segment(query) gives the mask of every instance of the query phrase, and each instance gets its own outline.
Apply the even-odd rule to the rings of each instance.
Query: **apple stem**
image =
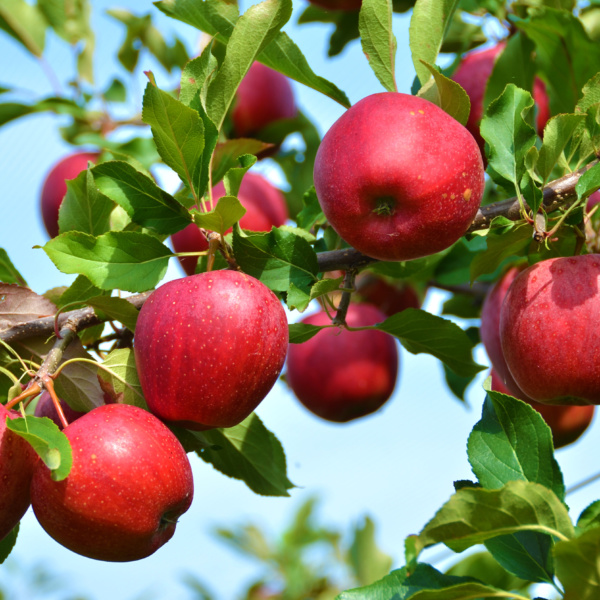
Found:
[[[344,286],[336,314],[332,322],[335,325],[346,325],[346,317],[348,309],[350,305],[351,295],[355,290],[355,285],[356,269],[350,269],[345,272],[345,275],[343,285]]]
[[[52,378],[50,375],[46,375],[43,379],[44,386],[50,395],[56,411],[63,427],[64,428],[68,427],[69,424],[67,420],[61,405],[60,401],[57,396],[54,387],[54,383]]]
[[[16,405],[30,397],[38,395],[41,391],[41,387],[37,382],[33,382],[20,394],[7,403],[4,407],[8,410],[12,409]]]

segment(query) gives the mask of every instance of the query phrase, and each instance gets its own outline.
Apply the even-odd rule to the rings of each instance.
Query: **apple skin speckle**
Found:
[[[277,380],[284,363],[288,345],[287,318],[279,300],[267,287],[249,275],[229,270],[224,270],[190,276],[167,283],[156,290],[142,308],[137,322],[134,344],[136,363],[143,391],[150,410],[162,420],[197,430],[234,426],[247,417],[265,397]],[[175,311],[170,301],[179,291],[193,289],[194,293],[177,295]]]

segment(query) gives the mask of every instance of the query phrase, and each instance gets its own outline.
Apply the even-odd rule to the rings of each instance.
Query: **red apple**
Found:
[[[198,430],[216,427],[231,427],[246,418],[264,398],[277,380],[284,363],[288,342],[287,318],[279,300],[265,285],[247,274],[230,270],[198,274],[166,283],[153,292],[140,311],[135,332],[134,346],[137,368],[143,392],[150,410],[163,420]]]
[[[253,137],[262,129],[280,120],[294,118],[297,113],[293,90],[288,78],[276,71],[256,61],[250,68],[238,87],[235,98],[231,115],[234,137]]]
[[[260,175],[249,172],[244,175],[238,194],[238,198],[247,211],[240,221],[240,226],[244,229],[255,231],[270,231],[272,227],[278,227],[284,224],[288,218],[288,213],[285,199],[281,191]],[[175,252],[198,252],[207,250],[208,244],[205,237],[196,225],[192,223],[171,237]],[[195,273],[198,257],[189,256],[178,258],[187,276]],[[223,182],[219,182],[213,189],[213,198],[215,202],[226,194]]]
[[[6,428],[6,422],[7,416],[11,419],[21,416],[14,411],[9,411],[0,403],[0,540],[7,536],[18,523],[27,510],[30,504],[30,484],[35,465],[38,459],[37,455],[27,441]]]
[[[366,302],[375,306],[388,317],[401,312],[407,308],[413,308],[417,309],[421,307],[421,299],[415,289],[409,284],[402,282],[392,284],[383,278],[370,273],[361,273],[356,279],[356,292],[359,300]]]
[[[520,389],[533,400],[548,404],[600,404],[600,370],[597,365],[600,355],[600,338],[595,327],[600,317],[600,255],[591,254],[565,258],[553,258],[538,263],[523,271],[512,283],[502,305],[500,320],[500,333],[502,349],[509,370]]]
[[[44,391],[41,395],[36,406],[34,414],[38,417],[49,417],[61,430],[63,427],[51,397],[47,391]],[[66,419],[69,424],[86,414],[86,413],[73,410],[64,400],[59,400]]]
[[[451,78],[462,86],[468,95],[471,103],[471,110],[466,127],[476,139],[483,156],[485,143],[480,133],[479,127],[483,114],[483,103],[487,82],[491,75],[496,60],[506,46],[506,42],[501,42],[490,48],[476,51],[466,55]],[[537,107],[537,115],[536,124],[539,135],[542,135],[545,125],[550,117],[549,102],[544,82],[536,77],[534,81],[532,94]]]
[[[355,11],[360,9],[362,4],[362,0],[309,0],[311,3],[321,7],[327,10],[332,10]]]
[[[57,236],[59,232],[58,223],[58,215],[60,206],[67,191],[66,180],[70,180],[76,178],[82,170],[86,170],[89,162],[95,163],[98,158],[98,153],[78,153],[68,156],[55,164],[47,176],[42,188],[41,197],[41,210],[43,222],[48,233],[52,237]]]
[[[600,190],[599,190],[595,192],[594,192],[588,197],[586,205],[586,210],[589,212],[595,206],[600,203]]]
[[[541,404],[530,399],[522,393],[516,395],[504,385],[495,370],[491,370],[492,380],[491,389],[498,392],[516,397],[528,403],[539,412],[552,431],[553,440],[555,449],[559,449],[576,441],[587,429],[591,423],[595,410],[595,405],[579,406],[556,406]]]
[[[288,354],[286,379],[292,390],[305,407],[323,419],[335,422],[346,422],[375,412],[389,399],[394,389],[397,377],[399,358],[394,338],[383,332],[375,330],[353,331],[335,327],[321,330],[311,339],[301,344],[290,344]],[[386,319],[385,315],[370,304],[351,304],[345,320],[350,327],[373,325]],[[302,324],[325,325],[332,323],[326,312],[321,311],[303,319]]]
[[[64,429],[73,451],[73,465],[69,476],[61,481],[53,481],[47,467],[41,461],[35,470],[31,486],[32,505],[37,519],[48,534],[58,542],[74,552],[94,559],[119,562],[139,560],[152,554],[172,537],[177,520],[190,506],[193,495],[192,471],[185,451],[173,433],[151,414],[137,407],[121,404],[114,404],[97,407]]]
[[[324,213],[334,230],[349,244],[368,256],[381,260],[404,261],[432,254],[449,247],[465,233],[477,213],[484,188],[484,172],[481,154],[473,137],[463,126],[437,106],[421,98],[399,93],[385,92],[366,97],[345,112],[327,132],[317,152],[314,171],[314,179],[317,195]]]

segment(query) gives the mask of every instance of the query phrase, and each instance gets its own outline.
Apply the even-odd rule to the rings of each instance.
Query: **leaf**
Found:
[[[348,561],[351,566],[357,582],[361,585],[367,585],[383,577],[389,573],[393,562],[391,557],[381,551],[377,545],[375,537],[375,526],[372,520],[366,516],[362,525],[354,528],[354,538],[348,553],[349,555]]]
[[[39,318],[54,315],[56,312],[56,306],[44,297],[37,294],[28,288],[23,287],[13,284],[0,283],[0,331],[6,330],[20,323],[24,323]]]
[[[514,595],[500,589],[476,582],[470,583],[463,583],[437,590],[426,590],[418,592],[411,596],[411,600],[471,600],[477,598],[488,598],[495,597],[506,598],[514,597]]]
[[[17,524],[11,531],[0,540],[0,565],[3,564],[10,554],[15,546],[19,530],[20,524]]]
[[[363,0],[359,15],[359,29],[362,48],[373,71],[378,79],[386,90],[392,92],[397,90],[395,78],[395,59],[397,44],[392,28],[392,0]]]
[[[220,129],[240,83],[254,61],[263,49],[276,37],[280,30],[290,18],[292,10],[291,0],[265,0],[260,3],[252,6],[237,20],[228,41],[225,57],[218,72],[209,85],[207,97],[206,112],[216,128]]]
[[[314,337],[323,327],[309,324],[299,323],[295,323],[288,326],[289,332],[289,343],[302,343]]]
[[[386,332],[398,338],[406,350],[414,354],[423,353],[430,354],[443,362],[457,374],[466,377],[474,375],[485,368],[473,362],[472,353],[473,343],[462,329],[450,321],[418,309],[409,308],[399,313],[395,314],[372,328]]]
[[[505,187],[509,191],[514,189],[518,194],[520,181],[525,171],[525,156],[536,140],[536,131],[526,122],[525,117],[534,104],[531,94],[518,88],[512,84],[508,84],[502,94],[490,104],[481,122],[480,131],[489,148],[488,161],[488,170],[496,182]]]
[[[32,447],[51,472],[51,476],[54,481],[60,481],[68,477],[72,464],[72,451],[69,441],[65,435],[52,420],[46,417],[40,417],[26,416],[28,417],[11,419],[7,416],[6,427],[27,441]]]
[[[78,231],[92,235],[100,235],[110,230],[110,219],[114,204],[110,199],[97,190],[91,170],[84,170],[76,178],[67,182],[67,192],[60,206],[58,224],[60,233],[71,231]]]
[[[577,522],[577,528],[580,533],[587,530],[596,528],[600,526],[600,500],[597,500],[584,509]]]
[[[596,527],[585,532],[577,538],[569,541],[562,541],[556,544],[554,551],[557,576],[561,583],[564,590],[564,600],[596,600],[600,594],[600,566],[597,561],[600,554],[600,528]]]
[[[600,188],[600,164],[596,164],[582,175],[579,179],[575,187],[579,199],[586,197],[592,192]]]
[[[417,0],[414,7],[409,29],[409,40],[413,63],[418,77],[423,86],[431,77],[430,71],[423,65],[422,60],[430,64],[435,64],[446,33],[450,25],[455,10],[458,4],[458,0]]]
[[[218,70],[218,62],[216,58],[212,53],[213,43],[208,43],[199,56],[187,62],[182,72],[181,79],[179,97],[180,102],[193,108],[200,106],[205,107],[207,86],[215,72]]]
[[[239,157],[238,164],[230,168],[225,175],[223,181],[226,193],[230,196],[238,196],[239,190],[244,176],[249,169],[256,164],[257,159],[256,156],[247,154]]]
[[[97,377],[104,394],[104,398],[106,403],[130,404],[147,410],[147,405],[140,384],[136,367],[134,352],[131,348],[124,348],[112,350],[105,359],[102,364],[113,372],[120,380],[107,371],[99,368],[97,370]],[[124,385],[123,380],[129,385]]]
[[[137,319],[139,312],[133,305],[124,298],[105,296],[101,295],[90,298],[86,301],[88,305],[100,310],[113,320],[118,321],[134,333]]]
[[[421,61],[434,77],[425,84],[419,90],[418,96],[425,98],[438,106],[462,125],[466,125],[470,111],[471,105],[469,97],[463,88],[456,82],[442,74],[433,66],[422,60]]]
[[[0,3],[0,28],[19,42],[31,53],[40,58],[44,48],[47,24],[37,6],[30,5],[24,0],[2,0]]]
[[[96,238],[79,232],[67,232],[47,242],[43,248],[52,261],[63,273],[84,275],[100,289],[119,289],[132,292],[140,292],[154,288],[165,275],[169,257],[173,256],[170,250],[152,236],[135,232],[109,232]]]
[[[190,216],[187,210],[170,195],[157,186],[151,178],[141,173],[129,164],[121,161],[110,161],[95,166],[91,171],[99,190],[109,198],[125,209],[127,213],[135,223],[161,234],[172,234],[184,228],[190,221]]]
[[[228,230],[244,216],[246,210],[237,198],[232,196],[224,196],[219,199],[216,206],[212,211],[205,213],[196,213],[194,217],[194,221],[198,226],[211,231],[216,231],[223,235]]]
[[[57,302],[57,305],[60,309],[68,304],[77,303],[83,303],[90,298],[92,298],[102,294],[104,292],[92,284],[85,276],[79,275],[71,285],[71,286],[64,291]]]
[[[227,476],[242,480],[256,494],[271,496],[289,496],[288,490],[295,486],[287,478],[285,454],[279,441],[264,425],[257,415],[253,413],[238,425],[224,429],[217,429],[201,432],[188,432],[195,440],[184,439],[184,448],[191,441],[193,448],[202,459]]]
[[[244,233],[236,224],[233,234],[233,248],[237,262],[244,272],[255,277],[272,290],[276,292],[287,291],[292,282],[297,288],[308,291],[312,283],[317,280],[318,267],[316,255],[312,247],[306,240],[290,231],[274,228],[269,233]]]
[[[346,108],[350,108],[350,103],[346,95],[333,84],[314,73],[297,45],[283,32],[279,32],[271,43],[266,46],[258,57],[260,62],[305,85],[331,98]],[[222,41],[228,41],[238,16],[236,5],[210,0],[199,1],[195,0],[164,0],[155,3],[159,10],[171,17],[187,23],[212,36],[217,36]]]
[[[15,284],[22,286],[28,285],[23,277],[12,263],[6,251],[2,248],[0,248],[0,283]]]
[[[212,170],[212,182],[215,186],[230,169],[239,166],[239,158],[244,155],[249,154],[256,156],[272,146],[259,140],[244,138],[237,138],[217,144],[213,157]]]
[[[510,481],[503,488],[496,490],[489,490],[478,488],[463,488],[455,493],[441,508],[419,534],[419,540],[423,548],[442,542],[455,551],[459,552],[497,536],[515,533],[522,531],[535,531],[555,536],[561,539],[569,539],[574,537],[574,529],[566,508],[552,491],[539,484],[525,481]]]
[[[204,143],[204,124],[198,112],[175,99],[169,94],[157,88],[153,76],[149,76],[150,80],[146,87],[143,100],[142,120],[151,126],[153,136],[159,153],[164,162],[175,171],[196,197],[201,197],[206,190],[201,188],[201,178]]]

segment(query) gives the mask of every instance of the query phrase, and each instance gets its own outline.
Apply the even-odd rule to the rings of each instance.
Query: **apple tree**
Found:
[[[133,72],[144,48],[167,70],[181,73],[179,89],[163,89],[150,70],[138,114],[122,119],[114,108],[128,93],[120,77],[100,93],[93,86],[94,35],[87,2],[5,0],[0,3],[0,29],[34,56],[43,56],[47,30],[76,48],[78,74],[67,94],[29,100],[14,89],[0,107],[0,125],[48,110],[70,119],[60,131],[74,155],[58,167],[41,203],[50,239],[38,241],[59,272],[77,276],[70,286],[34,292],[11,262],[10,248],[0,249],[0,539],[0,561],[18,544],[18,521],[31,502],[42,526],[59,542],[84,555],[112,561],[147,557],[170,538],[177,515],[190,506],[192,486],[183,448],[262,495],[286,496],[291,488],[282,444],[253,411],[279,377],[288,348],[325,348],[325,334],[342,329],[347,341],[330,354],[307,360],[344,364],[344,350],[358,334],[394,336],[408,353],[428,353],[442,363],[449,390],[459,398],[483,367],[473,360],[473,350],[482,339],[495,371],[482,394],[482,413],[466,444],[474,480],[455,482],[455,494],[405,541],[405,566],[339,595],[339,599],[410,599],[529,598],[531,584],[548,583],[566,600],[600,597],[600,500],[573,517],[565,501],[565,485],[553,448],[572,442],[586,428],[600,396],[600,337],[594,327],[600,314],[597,199],[592,195],[600,188],[600,3],[569,0],[405,0],[321,1],[306,6],[299,23],[331,22],[330,57],[357,38],[381,87],[351,107],[345,92],[313,71],[298,45],[282,30],[292,15],[292,0],[265,0],[240,13],[236,3],[223,0],[160,0],[154,9],[201,32],[203,43],[198,55],[189,57],[180,39],[166,40],[148,16],[111,11],[127,32],[117,57],[125,71]],[[114,552],[90,505],[97,478],[96,460],[114,472],[115,496],[153,500],[150,490],[126,488],[131,479],[112,442],[97,447],[94,433],[110,422],[132,446],[172,446],[182,466],[165,487],[177,497],[108,527],[119,529],[129,553]],[[347,376],[354,384],[339,397],[309,395],[317,414],[342,422],[374,411],[390,396],[354,400],[360,408],[339,415],[371,374],[354,367]],[[321,140],[315,125],[296,107],[286,77],[325,95],[347,109]],[[397,92],[393,12],[410,13],[410,47],[416,75],[409,95]],[[482,543],[486,550],[444,574],[420,559],[423,550],[441,543],[458,553]],[[287,180],[288,191],[251,190],[254,164],[267,158],[276,162]],[[439,316],[418,308],[430,286],[450,293]],[[160,188],[151,171],[161,162],[181,180],[175,194]],[[377,316],[368,322],[349,322],[359,300],[378,304]],[[161,286],[170,259],[184,259],[187,276]],[[325,319],[298,323],[313,300],[321,303]],[[487,39],[484,24],[493,22],[504,32],[502,41]],[[45,394],[55,412],[54,421],[36,408]],[[310,367],[297,362],[293,379],[310,380]],[[186,231],[200,241],[178,248],[176,238]],[[481,327],[461,328],[454,318],[481,319]],[[390,307],[391,299],[408,288],[413,299]],[[143,465],[155,473],[159,459],[146,452]],[[385,375],[396,377],[391,357]],[[282,305],[294,316],[288,327]],[[291,133],[302,147],[287,144]]]

